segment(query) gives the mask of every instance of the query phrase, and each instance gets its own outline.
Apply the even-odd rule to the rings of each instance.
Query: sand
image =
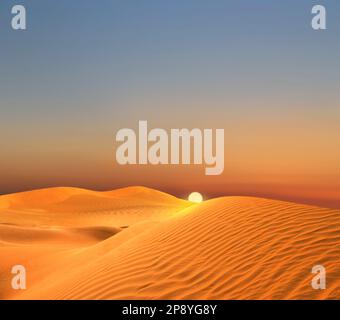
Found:
[[[141,187],[133,187],[107,192],[100,192],[71,188],[57,188],[40,190],[0,197],[0,299],[340,299],[340,211],[267,199],[247,197],[225,197],[194,204],[157,191]],[[27,289],[19,291],[11,289],[11,266],[21,264],[27,268]],[[327,286],[325,290],[314,290],[311,285],[312,267],[321,264],[327,269]]]

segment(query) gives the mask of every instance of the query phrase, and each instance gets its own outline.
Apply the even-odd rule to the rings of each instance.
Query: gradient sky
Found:
[[[196,189],[208,197],[219,195],[253,195],[340,207],[340,1],[288,0],[284,1],[224,0],[100,0],[24,0],[18,1],[0,0],[0,115],[1,123],[0,194],[50,186],[73,186],[104,190],[130,185],[145,185],[183,196]],[[115,164],[115,132],[122,127],[137,128],[138,120],[148,120],[150,127],[175,128],[225,128],[225,172],[219,177],[205,177],[203,167],[172,166],[120,167]],[[11,8],[15,4],[26,5],[28,30],[23,32],[13,31],[10,26]],[[311,9],[314,4],[324,4],[327,9],[327,30],[315,32],[311,27]]]

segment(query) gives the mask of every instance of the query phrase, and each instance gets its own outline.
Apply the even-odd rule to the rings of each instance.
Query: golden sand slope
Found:
[[[242,197],[227,197],[208,201],[204,203],[188,207],[189,203],[183,202],[168,209],[163,218],[140,220],[105,240],[98,240],[95,244],[84,246],[84,241],[78,241],[83,244],[77,248],[73,245],[67,248],[56,246],[48,249],[35,243],[24,244],[32,249],[23,254],[20,244],[0,246],[0,260],[6,260],[5,254],[13,253],[6,266],[14,262],[13,256],[27,264],[29,278],[27,290],[18,293],[3,285],[2,298],[9,299],[218,299],[340,299],[340,211],[271,200]],[[321,291],[313,290],[310,283],[313,276],[311,272],[312,267],[318,264],[324,265],[327,270],[327,290]],[[132,205],[137,206],[141,216],[149,208],[144,205],[143,192]],[[149,190],[145,192],[147,201],[151,201],[149,195],[158,196]],[[123,195],[129,194],[128,198],[132,201],[134,194],[133,188]],[[4,283],[9,280],[0,269],[0,280],[2,274]],[[163,194],[161,202],[165,205],[167,197]],[[102,227],[105,220],[99,220]],[[93,211],[97,215],[101,217],[100,213]]]
[[[27,268],[29,283],[32,285],[41,278],[41,272],[56,270],[58,265],[62,271],[65,258],[69,255],[76,256],[85,248],[100,242],[124,230],[123,240],[126,236],[130,239],[180,210],[192,204],[161,192],[141,187],[132,187],[106,192],[98,192],[74,188],[55,188],[38,190],[8,195],[0,197],[0,300],[17,293],[11,289],[11,277],[10,270],[13,265],[22,264]],[[82,262],[76,257],[77,263],[87,264],[87,258]],[[92,253],[95,259],[100,252]],[[135,228],[129,229],[136,224],[139,225]]]

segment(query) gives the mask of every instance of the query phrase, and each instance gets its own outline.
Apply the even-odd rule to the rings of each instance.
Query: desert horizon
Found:
[[[338,191],[328,192],[329,191],[320,192],[314,191],[309,194],[304,194],[304,188],[309,186],[301,186],[300,189],[296,186],[290,186],[291,188],[289,192],[285,192],[279,186],[262,185],[251,185],[247,188],[243,185],[231,185],[233,184],[220,188],[220,192],[215,188],[205,188],[204,185],[199,187],[200,191],[204,196],[204,200],[210,200],[216,198],[222,197],[239,196],[261,198],[302,204],[326,208],[333,209],[340,209],[340,195]],[[23,189],[25,188],[15,188],[8,192],[0,192],[0,197],[30,192],[39,190],[59,188],[81,189],[90,190],[96,192],[108,192],[119,189],[129,188],[132,185],[126,184],[111,188],[107,186],[96,187],[92,187],[88,184],[76,186],[63,185],[61,186],[50,185]],[[158,186],[154,184],[147,184],[143,185],[143,183],[132,186],[154,189],[164,193],[167,193],[181,199],[186,199],[189,194],[190,194],[189,187],[181,188],[169,186]],[[190,184],[191,191],[196,188]],[[289,189],[288,186],[283,189]]]
[[[150,188],[135,186],[103,192],[74,188],[58,187],[0,196],[0,299],[6,300],[29,299],[81,299],[218,299],[340,299],[340,252],[338,247],[340,230],[340,212],[336,210],[262,198],[234,196],[211,199],[196,204]],[[26,290],[14,290],[11,286],[11,269],[12,265],[22,265],[26,267],[27,285]],[[314,290],[310,284],[314,275],[310,272],[315,265],[323,265],[327,270],[327,290]]]

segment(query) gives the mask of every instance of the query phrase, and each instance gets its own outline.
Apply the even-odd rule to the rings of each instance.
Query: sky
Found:
[[[192,191],[200,191],[206,198],[223,195],[245,195],[267,197],[340,208],[340,52],[340,1],[193,0],[103,0],[99,1],[79,0],[0,0],[0,117],[1,121],[0,194],[56,186],[71,186],[102,190],[108,190],[131,185],[145,185],[184,197]],[[115,133],[121,128],[137,128],[139,120],[147,120],[151,128],[225,128],[225,170],[221,176],[205,176],[203,166],[118,166],[115,160]],[[11,7],[16,4],[25,4],[27,12],[27,31],[11,30]],[[311,28],[311,9],[314,4],[326,5],[327,13],[327,30],[316,31]]]

